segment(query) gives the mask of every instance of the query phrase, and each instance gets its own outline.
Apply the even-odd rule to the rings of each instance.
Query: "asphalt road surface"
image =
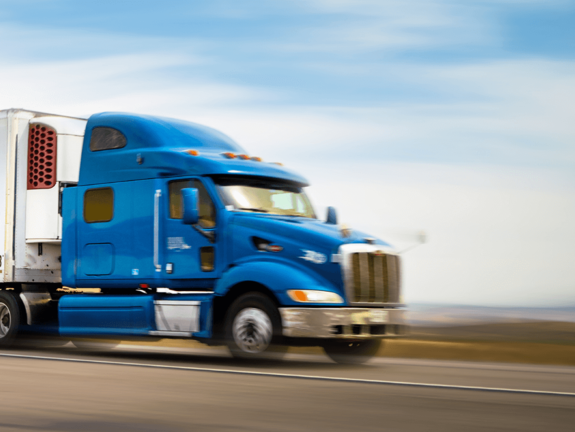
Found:
[[[69,345],[61,348],[0,350],[0,431],[11,431],[324,431],[566,431],[575,431],[575,368],[388,359],[377,359],[364,366],[340,366],[321,356],[289,355],[282,363],[246,364],[233,360],[222,350],[151,348],[122,345],[114,350],[98,353],[81,351]],[[516,390],[538,391],[542,393],[527,393]]]

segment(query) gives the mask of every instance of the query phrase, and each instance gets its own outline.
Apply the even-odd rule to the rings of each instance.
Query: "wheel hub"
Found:
[[[11,316],[10,312],[8,308],[5,304],[1,303],[0,304],[0,338],[2,338],[6,336],[10,329],[11,323]]]
[[[272,324],[270,319],[266,313],[260,309],[254,308],[246,308],[239,312],[236,316],[233,323],[233,337],[236,344],[242,351],[250,353],[261,353],[270,345],[272,338]]]

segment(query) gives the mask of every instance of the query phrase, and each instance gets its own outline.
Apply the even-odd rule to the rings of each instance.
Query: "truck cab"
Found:
[[[279,165],[251,156],[232,139],[210,128],[179,120],[121,113],[102,113],[91,116],[85,125],[77,181],[59,185],[61,221],[61,280],[43,282],[34,289],[57,304],[57,330],[62,337],[170,337],[191,338],[210,344],[227,344],[234,356],[248,358],[282,354],[289,345],[319,345],[337,362],[360,362],[377,353],[382,339],[401,336],[405,328],[400,293],[400,258],[389,244],[361,233],[340,227],[332,209],[326,221],[318,218],[305,192],[308,182],[300,175]],[[16,301],[24,305],[29,323],[38,321],[31,310],[42,310],[34,304],[25,280],[15,285]],[[91,293],[55,294],[62,287],[97,290]]]

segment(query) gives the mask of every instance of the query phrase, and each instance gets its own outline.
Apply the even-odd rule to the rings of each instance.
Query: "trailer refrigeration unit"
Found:
[[[212,345],[227,345],[234,357],[251,358],[282,354],[289,345],[320,346],[337,362],[364,362],[377,352],[383,339],[403,335],[405,326],[400,298],[400,259],[388,243],[338,227],[334,210],[330,207],[326,222],[317,218],[305,193],[306,179],[282,166],[250,156],[230,138],[210,128],[179,120],[121,113],[102,113],[91,116],[88,120],[17,109],[0,111],[0,194],[1,248],[0,265],[0,348],[8,347],[22,332],[51,333],[80,345],[81,338],[125,339],[135,337],[160,338],[190,338]]]

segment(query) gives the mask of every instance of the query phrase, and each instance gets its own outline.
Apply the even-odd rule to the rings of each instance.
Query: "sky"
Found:
[[[403,254],[404,297],[407,302],[500,306],[575,306],[575,0],[412,0],[198,1],[20,0],[16,2],[0,0],[0,109],[16,107],[59,114],[84,116],[103,111],[124,111],[180,118],[215,127],[233,138],[251,153],[268,161],[279,161],[304,175],[310,182],[309,194],[322,216],[328,205],[336,206],[341,222],[389,241],[401,251],[417,243],[420,230],[427,232],[427,242]]]

